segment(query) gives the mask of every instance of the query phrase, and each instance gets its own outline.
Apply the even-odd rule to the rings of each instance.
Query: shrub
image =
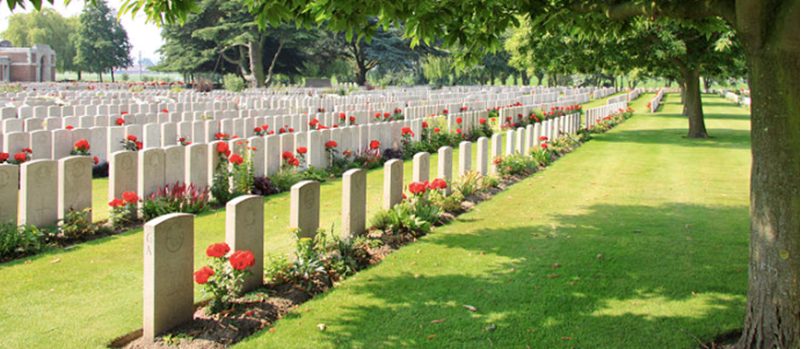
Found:
[[[228,73],[223,78],[223,84],[225,89],[232,92],[238,92],[242,91],[246,88],[246,84],[245,80],[233,73]]]
[[[360,154],[354,159],[354,163],[360,167],[366,169],[371,169],[376,168],[380,166],[382,157],[381,152],[377,149],[373,149],[367,148]]]
[[[544,167],[550,164],[551,160],[551,153],[550,149],[539,147],[535,147],[537,148],[532,148],[531,152],[531,157],[535,163],[540,166]]]
[[[281,192],[285,192],[290,190],[292,186],[302,180],[302,176],[295,168],[291,167],[282,167],[278,172],[273,175],[272,180],[272,184]]]
[[[91,208],[87,208],[78,211],[71,209],[61,221],[56,232],[52,237],[56,242],[63,243],[64,241],[78,239],[84,239],[93,236],[96,232],[97,226],[91,222],[90,218]]]
[[[214,89],[214,85],[210,80],[206,79],[199,79],[194,83],[193,87],[195,91],[200,92],[210,92]]]
[[[481,182],[481,187],[482,189],[486,189],[497,188],[499,184],[499,180],[497,176],[493,175],[488,175],[490,176],[486,176],[482,177]]]
[[[368,248],[380,243],[380,240],[375,240],[362,237],[356,237],[352,239],[343,239],[334,230],[333,225],[331,230],[318,232],[314,247],[323,254],[324,269],[330,273],[334,271],[341,279],[354,274],[368,265],[370,261],[370,256],[368,253]]]
[[[442,211],[449,212],[460,212],[462,208],[461,204],[464,199],[464,197],[460,192],[454,191],[451,195],[447,195],[443,192],[435,192],[430,195],[429,200],[432,204],[438,206]]]
[[[480,183],[481,178],[480,174],[476,171],[469,171],[458,178],[453,182],[452,187],[454,191],[460,193],[464,198],[471,195],[481,188]]]
[[[149,198],[143,202],[142,209],[142,215],[146,221],[162,215],[172,213],[185,213],[198,214],[206,212],[210,209],[208,206],[209,189],[205,188],[202,190],[194,184],[187,185],[182,183],[177,182],[171,186],[159,187],[155,193],[151,194]]]
[[[527,173],[536,169],[538,165],[532,157],[527,156],[520,154],[514,154],[501,157],[499,157],[494,160],[499,172],[502,176],[512,176]]]
[[[404,154],[402,150],[400,149],[388,148],[386,149],[385,149],[383,153],[383,157],[384,161],[387,161],[393,159],[399,159],[403,160],[404,158]]]
[[[268,177],[254,177],[253,184],[254,182],[253,188],[250,194],[256,195],[267,196],[279,193],[280,192],[277,187],[274,186],[271,179]]]
[[[10,222],[0,224],[0,259],[4,259],[13,258],[17,256],[32,254],[40,251],[42,247],[41,239],[43,235],[35,226],[27,225],[18,226]]]
[[[109,163],[105,161],[103,162],[92,166],[92,177],[95,178],[107,178],[109,175]]]
[[[312,180],[320,182],[324,182],[333,176],[324,168],[311,166],[307,170],[300,172],[300,176],[302,180]]]

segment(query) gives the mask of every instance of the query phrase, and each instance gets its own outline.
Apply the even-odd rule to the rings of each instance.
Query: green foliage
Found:
[[[481,188],[481,180],[482,176],[476,171],[469,171],[455,180],[454,180],[451,186],[454,192],[460,193],[463,197],[467,197],[473,194]]]
[[[45,8],[40,11],[33,11],[29,13],[15,13],[8,18],[8,28],[0,34],[3,39],[8,40],[16,47],[29,47],[35,44],[48,44],[56,53],[56,70],[60,72],[77,70],[73,62],[76,52],[74,39],[78,28],[78,17],[65,18],[51,8]]]
[[[65,218],[61,220],[56,235],[51,237],[58,243],[62,243],[69,240],[84,239],[95,235],[98,227],[89,220],[91,212],[91,208],[87,208],[77,211],[72,209],[66,214]]]
[[[313,180],[321,183],[326,181],[332,177],[332,175],[326,168],[310,166],[309,168],[302,172],[300,172],[300,176],[302,180]]]
[[[223,79],[223,84],[225,89],[232,92],[238,92],[242,91],[246,88],[246,84],[244,80],[235,74],[226,74]]]
[[[455,191],[450,195],[445,195],[445,192],[440,190],[436,190],[429,193],[429,200],[431,204],[440,207],[441,210],[445,212],[460,212],[462,208],[461,204],[464,199],[464,197],[461,192]]]
[[[503,176],[512,176],[529,173],[537,169],[538,164],[532,157],[516,153],[514,154],[496,158],[494,161],[498,169],[498,173]]]
[[[27,225],[18,226],[12,223],[0,223],[0,259],[14,258],[19,255],[26,255],[36,253],[40,251],[42,247],[41,239],[43,235],[35,226]]]
[[[497,188],[500,183],[499,182],[499,178],[495,175],[489,175],[481,178],[481,188],[484,189],[488,189]]]
[[[86,6],[80,16],[80,25],[74,38],[76,50],[75,63],[79,70],[100,73],[108,71],[116,67],[125,67],[131,65],[130,51],[132,47],[128,40],[127,33],[110,9],[105,0],[96,0],[93,6]]]
[[[285,192],[290,190],[293,185],[303,180],[301,173],[296,169],[291,167],[283,166],[271,177],[272,183],[280,192]]]
[[[540,147],[535,148],[531,149],[531,156],[534,162],[540,166],[544,167],[550,164],[552,158],[552,154],[551,150]]]
[[[392,230],[393,233],[410,233],[414,235],[422,235],[429,232],[432,224],[438,221],[440,216],[443,212],[441,206],[429,204],[427,200],[420,198],[412,198],[414,199],[405,200],[393,207],[392,209],[380,212],[371,219],[371,223],[374,228],[382,230]]]

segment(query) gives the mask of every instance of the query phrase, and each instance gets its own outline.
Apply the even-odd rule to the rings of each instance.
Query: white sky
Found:
[[[160,34],[162,29],[153,24],[146,24],[145,21],[146,16],[142,13],[138,13],[132,20],[130,13],[120,18],[122,25],[126,29],[129,40],[133,47],[131,55],[135,63],[141,50],[142,58],[149,58],[156,64],[160,59],[159,55],[156,51],[164,42]],[[80,14],[84,7],[84,0],[74,0],[67,6],[64,5],[64,0],[54,0],[55,5],[51,5],[43,0],[43,7],[53,8],[62,15],[66,17]],[[4,31],[8,26],[8,20],[12,13],[5,2],[0,2],[0,32]],[[108,0],[108,6],[116,11],[122,3],[122,0]],[[34,10],[32,5],[28,1],[26,9],[17,8],[13,13],[22,13]]]

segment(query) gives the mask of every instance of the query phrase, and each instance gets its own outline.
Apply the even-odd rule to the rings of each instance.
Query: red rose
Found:
[[[443,112],[444,114],[448,114],[448,109],[444,109]]]
[[[122,126],[125,122],[126,121],[122,118],[117,118],[116,123],[118,126]],[[127,112],[122,113],[125,114],[127,114]]]
[[[507,117],[506,119],[507,121],[511,121],[512,119],[512,117]]]
[[[297,148],[297,153],[300,154],[306,154],[307,152],[307,148],[302,146]]]
[[[293,153],[289,151],[285,151],[282,155],[282,159],[286,160],[294,158],[294,157]]]
[[[460,117],[456,118],[456,122],[457,124],[461,124],[463,120],[461,119],[463,118]]]
[[[460,129],[456,129],[456,133],[459,134],[463,133],[462,132],[462,130]]]
[[[0,153],[0,163],[2,163],[6,161],[9,157],[9,154],[7,153]]]
[[[74,143],[75,148],[79,150],[89,150],[90,148],[89,142],[85,139],[80,139]]]
[[[293,133],[294,131],[294,129],[293,128],[289,128],[288,131],[289,133]]]
[[[437,178],[429,184],[429,188],[433,190],[438,189],[445,189],[447,188],[447,184],[445,180],[441,178]]]
[[[202,266],[198,271],[194,272],[194,278],[196,283],[201,284],[205,284],[208,280],[210,277],[214,275],[214,271],[210,268],[207,266]]]
[[[19,163],[22,163],[26,161],[27,159],[27,155],[24,153],[16,153],[14,156],[14,160]]]
[[[262,131],[263,130],[259,127],[255,127],[254,130],[255,133],[258,133]]]
[[[484,118],[480,118],[479,120],[479,124],[483,125],[484,124],[488,121]]]
[[[23,148],[21,151],[25,153],[33,153],[33,150],[30,148]]]
[[[334,148],[338,146],[337,142],[336,142],[332,140],[325,143],[325,147],[328,148]]]
[[[131,191],[125,191],[127,192],[123,192],[122,197],[125,202],[130,203],[136,203],[139,199],[137,194]]]
[[[426,129],[429,126],[427,122],[424,121],[422,124],[422,128]]]
[[[137,141],[137,137],[133,135],[128,135],[127,138],[127,140],[136,142]]]
[[[547,143],[542,143],[541,146],[543,149],[547,149],[548,147]]]
[[[112,200],[111,200],[108,205],[111,207],[120,207],[125,205],[125,202],[121,199],[116,198]]]
[[[96,155],[93,159],[94,164],[97,165],[99,162],[99,160],[97,156]]]
[[[547,141],[548,139],[548,137],[546,136],[542,136],[538,139],[541,141]]]
[[[354,116],[352,116],[349,118],[350,122],[355,122],[355,120],[356,120]]]
[[[295,167],[299,166],[300,163],[298,158],[293,158],[289,160],[288,159],[288,164]]]
[[[436,128],[432,131],[435,133],[439,133],[440,132],[440,128]]]
[[[427,188],[427,184],[423,182],[413,182],[409,184],[409,190],[412,194],[416,195],[418,194],[425,193],[425,192]]]
[[[369,146],[371,150],[372,149],[378,149],[380,146],[380,142],[376,140],[372,140],[374,141],[371,141]]]
[[[217,151],[220,153],[225,153],[229,151],[229,145],[225,142],[218,142],[217,145]]]
[[[233,163],[238,165],[243,163],[244,160],[240,155],[236,154],[232,154],[229,158],[229,162]]]
[[[69,125],[65,127],[65,129],[70,130],[74,129],[74,127]]]
[[[375,113],[375,118],[380,118],[381,117],[381,113]]]
[[[224,242],[210,244],[206,251],[207,256],[211,257],[218,258],[225,256],[230,250],[230,248],[228,244]]]
[[[127,111],[123,111],[122,110],[121,115],[126,115],[130,113]]]
[[[279,129],[279,134],[281,134],[286,133],[286,129],[282,128]]]
[[[341,120],[345,120],[347,116],[346,115],[345,113],[341,113],[340,112],[339,117]]]
[[[385,118],[389,118],[390,117],[390,113],[386,112],[385,111],[384,116]]]
[[[503,158],[502,157],[498,157],[496,158],[494,159],[496,160],[492,160],[492,163],[497,165],[501,163],[502,160],[503,162]]]
[[[141,142],[136,142],[136,147],[141,150],[142,148],[143,150],[143,143]]]
[[[229,258],[229,262],[234,269],[239,270],[243,270],[247,268],[255,265],[255,257],[251,251],[244,251],[238,250],[233,253]]]
[[[410,134],[414,134],[413,133],[410,127],[402,127],[402,135]]]
[[[162,113],[168,113],[170,112],[166,109],[161,110]]]
[[[269,125],[268,124],[264,124],[260,127],[265,131],[269,128]]]
[[[518,114],[518,118],[522,118],[524,116],[522,114]]]

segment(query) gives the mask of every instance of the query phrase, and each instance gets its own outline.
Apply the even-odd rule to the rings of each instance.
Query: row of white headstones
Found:
[[[193,314],[194,229],[193,216],[188,214],[169,214],[147,222],[144,227],[144,309],[143,334],[145,342],[152,342],[156,335],[192,320]],[[226,241],[233,250],[250,250],[256,257],[255,265],[248,269],[252,272],[245,278],[243,291],[254,290],[263,284],[264,252],[264,201],[262,196],[247,195],[239,197],[226,204]],[[366,230],[367,206],[367,171],[363,169],[352,169],[343,174],[341,220],[342,236],[348,238],[364,234]],[[300,229],[300,237],[314,238],[320,224],[320,183],[313,181],[303,181],[292,186],[290,196],[290,226]],[[507,154],[528,152],[532,148],[539,145],[539,135],[548,135],[552,137],[561,133],[575,133],[580,126],[580,114],[573,114],[513,130],[506,132]],[[458,176],[464,175],[469,171],[477,171],[481,176],[497,171],[490,159],[502,155],[503,134],[497,133],[490,139],[482,137],[477,140],[477,162],[475,170],[472,165],[472,143],[465,141],[459,144],[459,157]],[[394,159],[384,163],[383,196],[383,209],[390,209],[403,200],[403,161]],[[445,146],[438,150],[437,176],[450,183],[453,176],[453,148]],[[423,152],[414,155],[412,181],[417,182],[430,181],[430,154]]]
[[[58,160],[33,160],[20,165],[0,164],[0,221],[32,225],[41,227],[54,225],[71,211],[92,207],[92,158],[88,156],[71,156]],[[217,142],[145,149],[137,151],[118,151],[111,154],[109,165],[109,201],[128,191],[135,192],[144,199],[167,185],[178,183],[193,184],[201,188],[210,187],[220,158]],[[338,141],[337,153],[344,149],[366,149],[371,141],[376,140],[381,144],[379,150],[401,147],[402,128],[406,125],[415,133],[414,139],[420,140],[423,119],[417,119],[327,130],[249,138],[245,140],[228,140],[228,146],[235,154],[246,154],[252,162],[256,175],[273,174],[282,164],[281,154],[286,150],[298,156],[296,145],[306,147],[306,163],[300,166],[326,167],[329,163],[324,140]],[[506,153],[524,152],[540,144],[540,135],[551,139],[561,132],[575,133],[579,126],[578,113],[507,131]],[[481,173],[486,173],[486,164],[501,153],[501,133],[495,133],[491,152],[479,139],[478,161]],[[459,116],[447,116],[452,128],[462,127],[466,130],[479,125],[481,113],[465,113]]]

